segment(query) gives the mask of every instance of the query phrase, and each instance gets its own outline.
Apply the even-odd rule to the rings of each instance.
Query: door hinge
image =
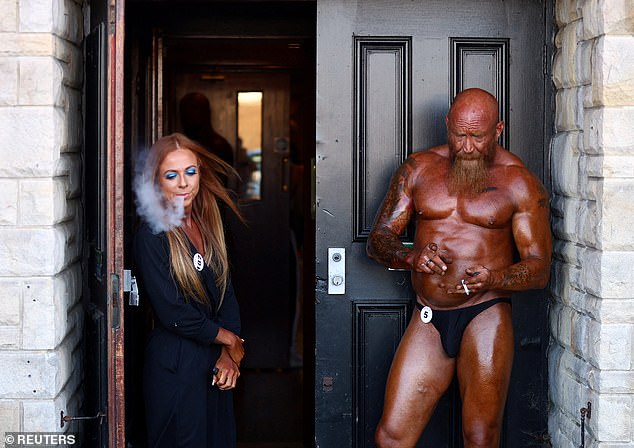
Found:
[[[128,304],[131,306],[139,306],[139,294],[136,277],[132,275],[131,270],[124,270],[124,280],[123,291],[129,293]]]

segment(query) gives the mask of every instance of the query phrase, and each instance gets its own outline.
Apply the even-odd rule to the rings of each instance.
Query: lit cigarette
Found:
[[[470,291],[467,286],[464,279],[462,279],[461,282],[464,289],[466,295],[469,295],[470,293]]]

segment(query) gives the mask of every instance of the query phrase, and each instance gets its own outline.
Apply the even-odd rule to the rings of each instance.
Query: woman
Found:
[[[160,139],[151,147],[136,176],[137,210],[143,221],[135,237],[134,248],[136,265],[142,297],[148,298],[153,311],[154,324],[145,353],[143,381],[149,447],[235,447],[236,435],[231,392],[239,375],[239,365],[244,354],[243,341],[239,336],[240,322],[238,305],[230,282],[227,256],[218,200],[238,212],[218,177],[233,171],[228,165],[182,134],[173,134]]]

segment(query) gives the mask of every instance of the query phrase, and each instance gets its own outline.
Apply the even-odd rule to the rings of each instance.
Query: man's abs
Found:
[[[457,286],[462,284],[462,280],[467,280],[470,276],[466,273],[466,269],[481,265],[490,270],[497,270],[505,268],[512,263],[512,259],[508,257],[500,257],[494,260],[482,258],[474,259],[456,259],[454,254],[452,258],[453,262],[447,264],[445,275],[429,274],[422,272],[412,272],[412,285],[420,303],[434,307],[451,308],[472,305],[497,297],[503,296],[507,293],[501,290],[493,289],[476,292],[472,292],[468,288],[460,290],[458,294],[453,292]]]

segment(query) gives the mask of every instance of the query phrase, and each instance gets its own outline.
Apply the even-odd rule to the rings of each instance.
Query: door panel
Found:
[[[453,95],[464,88],[477,86],[489,90],[500,101],[500,113],[507,125],[501,141],[543,179],[545,175],[544,120],[545,87],[542,60],[545,39],[543,2],[517,0],[474,2],[459,1],[391,2],[372,0],[342,2],[328,0],[318,1],[317,139],[316,352],[316,441],[320,446],[373,446],[373,433],[381,413],[385,383],[390,362],[413,309],[409,272],[390,271],[367,258],[364,244],[392,173],[408,154],[447,142],[444,118]],[[507,408],[505,446],[527,446],[528,433],[546,429],[545,413],[527,403],[527,396],[546,402],[544,346],[540,339],[545,327],[545,293],[538,291],[514,297],[515,339],[526,343],[517,345],[513,386],[518,379],[518,371],[530,365],[535,381],[521,383],[522,396],[517,388],[511,387]],[[421,440],[427,446],[461,446],[459,403],[455,385],[443,400]],[[328,295],[328,247],[346,248],[345,295]],[[527,414],[533,415],[532,428],[527,427]]]
[[[408,301],[396,300],[390,303],[358,302],[354,303],[353,338],[353,344],[354,349],[353,358],[354,371],[353,378],[353,409],[357,409],[358,422],[354,427],[353,440],[363,446],[372,446],[374,428],[381,415],[381,408],[377,406],[382,400],[385,379],[392,361],[392,356],[407,325],[408,311]],[[387,346],[388,350],[374,350],[379,346]]]
[[[404,161],[411,143],[411,41],[410,37],[394,38],[355,37],[355,82],[354,89],[356,150],[354,159],[356,179],[354,183],[356,200],[353,215],[355,219],[355,241],[364,241],[370,232],[375,214],[383,198],[384,179],[381,173],[386,169],[393,171]],[[394,152],[386,151],[385,148],[393,148]]]

